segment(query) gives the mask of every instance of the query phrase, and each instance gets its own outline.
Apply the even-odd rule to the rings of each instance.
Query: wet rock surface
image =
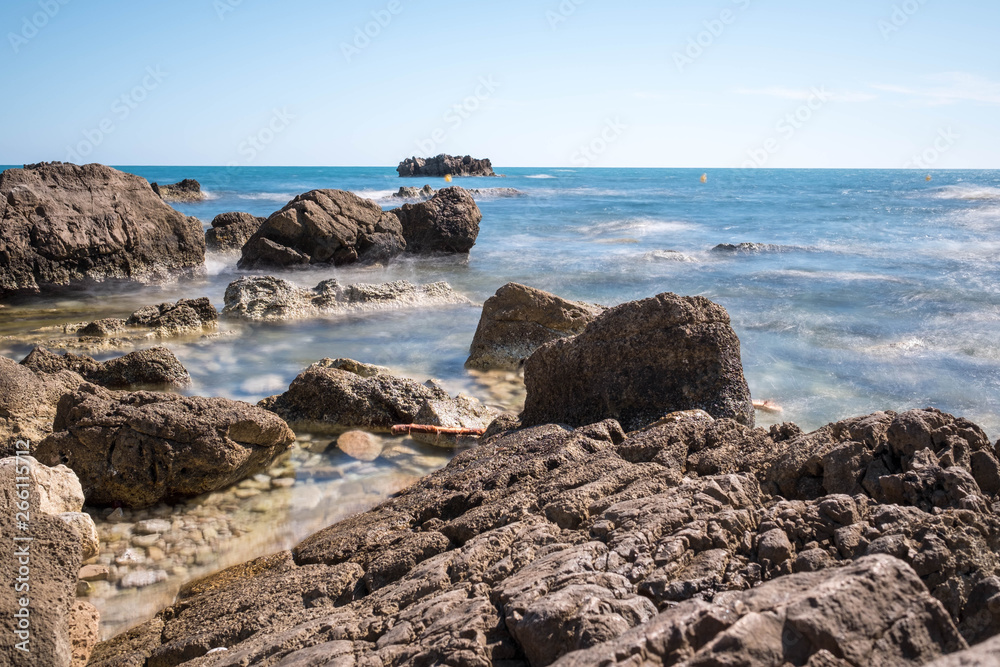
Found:
[[[513,188],[471,188],[466,190],[474,199],[488,199],[518,197],[525,196],[525,193]],[[426,185],[422,188],[404,186],[391,196],[396,199],[425,201],[433,197],[437,191],[433,189],[430,185]]]
[[[459,187],[450,187],[438,191],[429,200],[413,204],[406,204],[390,212],[399,220],[406,243],[406,251],[410,253],[468,253],[475,244],[479,231],[479,223],[482,219],[482,214],[471,194]]]
[[[766,430],[694,413],[672,416],[658,425],[628,435],[612,419],[572,430],[552,424],[502,432],[374,509],[320,531],[290,551],[247,563],[194,584],[157,618],[97,647],[92,664],[309,665],[340,658],[358,664],[691,664],[817,665],[924,664],[996,634],[988,601],[996,597],[995,493],[979,486],[971,454],[983,453],[975,467],[985,485],[995,455],[971,424],[929,409],[850,420],[807,435],[789,423]],[[864,445],[869,437],[872,451],[901,452],[881,476],[940,471],[962,479],[960,484],[917,485],[898,497],[835,493],[816,485],[799,500],[773,494],[798,455],[832,439]]]
[[[147,282],[170,277],[203,264],[205,255],[204,235],[199,221],[175,211],[158,197],[145,179],[97,164],[81,166],[59,163],[44,163],[4,171],[0,176],[0,245],[6,255],[0,269],[0,296],[116,280]]]
[[[605,309],[600,306],[570,301],[540,290],[516,283],[509,283],[499,289],[494,296],[486,300],[465,366],[482,370],[495,369],[517,370],[533,352],[550,341],[578,334]]]
[[[753,426],[754,412],[740,359],[740,344],[724,308],[702,297],[682,297],[667,292],[649,299],[627,303],[610,309],[597,317],[578,336],[551,341],[534,352],[525,363],[526,405],[521,419],[526,426],[550,422],[577,426],[609,418],[618,419],[627,430],[636,430],[671,412],[701,408],[714,417],[729,417]]]
[[[39,346],[19,363],[39,374],[53,374],[63,370],[77,373],[86,381],[108,388],[117,389],[180,387],[187,386],[191,381],[190,375],[173,353],[163,346],[135,352],[103,362],[99,362],[90,357],[71,353],[57,354]]]
[[[435,157],[427,158],[410,157],[404,160],[397,168],[400,177],[414,177],[418,176],[441,177],[448,175],[455,176],[495,176],[490,159],[477,159],[470,156],[458,157],[442,154]]]
[[[207,248],[212,250],[231,251],[241,250],[246,243],[260,228],[267,218],[254,216],[244,212],[228,212],[217,215],[212,221],[211,228],[205,232]]]
[[[226,287],[224,316],[256,321],[280,321],[349,313],[401,308],[472,304],[467,298],[457,293],[445,282],[417,285],[404,281],[379,284],[364,284],[342,285],[336,280],[325,280],[312,289],[302,288],[278,277],[243,277]]]
[[[152,392],[116,393],[85,383],[77,392],[62,397],[54,423],[55,433],[37,446],[36,455],[43,464],[63,463],[75,471],[80,480],[89,505],[105,505],[116,503],[140,508],[160,501],[192,497],[226,487],[263,470],[294,442],[294,436],[288,426],[273,414],[245,403],[219,398],[186,397]]]

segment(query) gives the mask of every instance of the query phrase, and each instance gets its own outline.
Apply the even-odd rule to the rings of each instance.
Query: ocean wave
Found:
[[[629,218],[631,219],[616,220],[594,224],[581,230],[585,234],[589,236],[616,234],[626,231],[639,236],[659,233],[688,231],[698,228],[694,224],[681,221],[665,220],[650,218]]]
[[[356,195],[363,198],[378,201],[396,199],[400,199],[393,196],[399,191],[397,190],[373,190],[364,189],[360,190],[352,190],[351,192]]]
[[[553,179],[558,177],[547,174],[537,174],[535,175],[526,175],[525,178],[532,179]]]
[[[207,189],[202,188],[201,192],[204,200],[211,200],[218,199],[219,195],[211,191],[205,190]]]
[[[953,185],[943,187],[936,191],[932,196],[937,199],[973,201],[985,201],[1000,200],[1000,187],[982,186],[971,185],[965,186]]]
[[[285,193],[263,192],[258,192],[254,193],[249,193],[237,194],[236,197],[240,199],[259,201],[259,200],[268,201],[289,202],[301,193]]]
[[[888,282],[905,284],[907,281],[899,277],[886,274],[852,271],[810,271],[799,269],[783,269],[779,270],[762,272],[762,275],[777,277],[816,280],[830,280],[843,282],[868,281]]]
[[[693,257],[674,250],[655,250],[644,254],[641,258],[645,261],[691,263],[699,261]]]

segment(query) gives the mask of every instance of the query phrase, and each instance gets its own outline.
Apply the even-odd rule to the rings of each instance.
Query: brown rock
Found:
[[[482,219],[482,214],[472,196],[460,187],[449,187],[439,191],[429,200],[413,204],[405,204],[400,208],[391,211],[399,220],[407,251],[411,253],[468,253],[475,244],[479,231],[479,223]]]
[[[436,177],[442,177],[447,175],[463,177],[468,176],[482,176],[489,177],[496,176],[489,159],[477,159],[470,156],[458,157],[442,154],[435,157],[427,158],[410,157],[406,159],[398,166],[397,171],[401,177],[415,177],[419,176]]]
[[[27,440],[33,449],[51,431],[58,401],[63,394],[75,390],[84,381],[78,374],[69,371],[40,375],[10,359],[0,357],[0,457],[14,454],[14,441],[19,438]]]
[[[172,352],[162,346],[130,353],[104,362],[98,362],[90,357],[71,353],[59,355],[38,346],[20,363],[38,373],[49,374],[64,370],[72,371],[82,376],[86,381],[109,388],[118,389],[173,387],[182,387],[190,384],[191,378],[187,371]]]
[[[177,183],[160,185],[157,183],[152,183],[151,188],[159,197],[165,201],[183,202],[203,200],[205,196],[201,189],[200,183],[194,179],[185,179]]]
[[[99,627],[100,615],[97,609],[91,604],[77,599],[73,605],[70,612],[69,636],[72,647],[72,667],[86,667],[93,650],[100,638]]]
[[[206,247],[215,250],[241,250],[246,243],[260,228],[267,219],[242,212],[230,212],[217,215],[211,223],[211,228],[206,231]]]

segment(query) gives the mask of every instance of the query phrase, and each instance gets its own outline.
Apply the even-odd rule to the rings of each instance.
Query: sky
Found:
[[[0,7],[0,70],[5,74],[0,115],[0,165],[54,160],[122,165],[393,166],[406,156],[445,153],[488,157],[499,167],[694,167],[1000,169],[1000,3],[990,0],[842,0],[836,3],[795,0],[717,0],[695,3],[676,0],[481,0],[447,3],[436,0],[284,0],[278,3],[261,0],[5,0]]]

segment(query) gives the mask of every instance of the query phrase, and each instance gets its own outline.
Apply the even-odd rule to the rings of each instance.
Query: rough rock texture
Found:
[[[474,188],[465,190],[476,199],[507,198],[525,196],[525,193],[513,188],[485,188],[479,189]],[[392,197],[398,199],[405,199],[425,201],[435,195],[436,191],[429,185],[425,185],[423,188],[409,187],[405,186],[401,187],[398,192],[393,194]]]
[[[720,244],[712,248],[712,252],[723,254],[754,254],[783,252],[794,249],[792,247],[771,244],[744,242],[737,244]]]
[[[600,306],[566,300],[544,291],[515,283],[509,283],[499,289],[496,294],[485,302],[480,321],[471,346],[466,366],[483,370],[495,368],[517,370],[531,354],[545,343],[580,333],[604,308]]]
[[[47,163],[6,170],[0,176],[0,297],[15,293],[34,293],[46,288],[69,286],[115,279],[145,281],[168,277],[181,270],[202,266],[206,255],[201,223],[195,218],[184,216],[167,205],[154,193],[145,179],[97,164],[82,166],[58,163]]]
[[[71,371],[62,371],[52,374],[38,374],[8,358],[0,357],[0,456],[11,456],[14,451],[14,441],[19,438],[27,439],[33,448],[51,431],[58,401],[63,394],[73,391],[84,382],[83,378]]]
[[[943,657],[928,664],[927,667],[994,667],[1000,663],[1000,637],[995,637],[966,650]]]
[[[241,250],[246,243],[260,228],[267,219],[242,212],[228,212],[217,215],[212,221],[211,226],[205,233],[207,249],[215,250]]]
[[[215,329],[218,322],[218,312],[206,296],[198,299],[182,299],[173,304],[165,303],[144,307],[134,312],[127,319],[113,318],[106,318],[94,321],[75,331],[80,341],[98,344],[107,339],[111,342],[123,343],[143,340],[165,338],[186,334],[193,334]]]
[[[85,667],[93,650],[100,638],[100,629],[99,624],[100,618],[98,610],[90,603],[80,600],[75,600],[70,612],[70,619],[69,632],[72,649],[72,667]]]
[[[326,315],[402,308],[465,304],[472,304],[467,298],[458,294],[445,281],[419,286],[403,281],[380,284],[367,284],[341,285],[334,279],[324,281],[312,289],[301,288],[286,280],[272,277],[243,277],[229,285],[225,293],[225,306],[222,312],[225,316],[257,321],[277,321],[315,317]]]
[[[75,473],[64,465],[46,466],[39,463],[32,457],[23,455],[17,457],[13,456],[0,459],[0,508],[7,514],[13,514],[13,509],[18,501],[16,484],[19,470],[23,471],[26,466],[30,470],[31,484],[30,490],[32,503],[31,508],[34,512],[57,516],[67,513],[79,513],[84,505],[85,499],[81,484]]]
[[[496,176],[489,159],[477,159],[470,156],[457,157],[441,154],[435,157],[427,158],[410,157],[406,159],[398,166],[397,171],[401,177],[413,177],[417,176],[442,177],[447,175],[456,176]]]
[[[388,431],[393,425],[416,423],[421,410],[429,420],[435,416],[478,424],[488,423],[497,413],[467,397],[453,399],[444,391],[431,382],[421,384],[413,380],[394,376],[375,367],[348,360],[324,359],[308,368],[293,381],[286,393],[262,400],[258,405],[277,414],[297,431],[319,432],[337,432],[360,428],[375,431]]]
[[[185,202],[192,201],[199,201],[203,200],[205,196],[201,189],[200,183],[194,179],[184,179],[176,184],[164,184],[152,183],[151,188],[159,197],[165,201]]]
[[[114,389],[127,389],[157,387],[183,387],[191,383],[190,375],[173,353],[165,347],[157,347],[132,353],[100,363],[91,357],[67,353],[59,355],[39,346],[19,363],[40,374],[50,374],[65,370],[75,372],[91,383]]]
[[[332,264],[337,266],[361,261],[368,262],[384,261],[404,252],[406,245],[398,218],[384,211],[377,203],[340,190],[314,190],[298,196],[266,220],[244,246],[239,265],[242,269],[303,266],[311,264]]]
[[[413,424],[428,425],[452,428],[485,429],[500,415],[499,411],[483,404],[475,398],[460,394],[454,398],[426,400],[414,418]],[[440,447],[451,448],[471,442],[471,438],[442,434],[413,433],[411,437],[416,441]]]
[[[55,433],[39,444],[35,456],[44,464],[62,463],[73,469],[79,477],[89,504],[104,505],[120,502],[133,508],[195,496],[226,487],[265,469],[294,442],[294,435],[286,424],[272,414],[245,403],[219,398],[188,397],[150,392],[114,393],[87,383],[76,392],[62,397],[54,424]]]
[[[426,185],[422,188],[420,188],[405,186],[400,187],[398,191],[392,195],[393,198],[406,199],[427,200],[434,196],[436,191],[429,185]]]
[[[551,424],[502,433],[456,456],[450,464],[372,510],[333,525],[286,552],[250,562],[195,583],[155,619],[97,647],[92,665],[258,665],[546,665],[561,659],[562,664],[844,666],[879,664],[918,665],[967,647],[956,627],[972,605],[986,611],[987,593],[958,611],[949,605],[950,592],[977,590],[982,568],[989,549],[969,523],[995,521],[989,504],[928,514],[925,519],[953,529],[950,548],[928,539],[899,550],[896,530],[924,514],[911,504],[883,505],[835,494],[812,501],[789,501],[767,493],[771,465],[803,435],[791,424],[755,430],[729,419],[711,420],[690,412],[628,436],[612,419],[573,430]],[[869,535],[881,544],[842,556],[835,534],[863,519],[859,512],[895,519],[871,523]],[[887,429],[889,446],[909,447],[913,431]],[[904,422],[925,416],[916,410]]]
[[[668,292],[648,299],[632,302],[607,310],[575,337],[555,340],[538,349],[525,363],[526,405],[521,419],[526,426],[549,422],[581,425],[609,418],[618,419],[628,432],[645,426],[674,411],[702,409],[714,417],[730,417],[752,426],[755,418],[749,390],[742,371],[739,340],[730,325],[726,309],[702,297],[682,297]]]
[[[479,223],[482,219],[482,214],[471,195],[460,187],[449,187],[439,191],[428,201],[405,205],[390,212],[399,219],[407,251],[411,253],[468,253],[475,244],[479,231]]]

